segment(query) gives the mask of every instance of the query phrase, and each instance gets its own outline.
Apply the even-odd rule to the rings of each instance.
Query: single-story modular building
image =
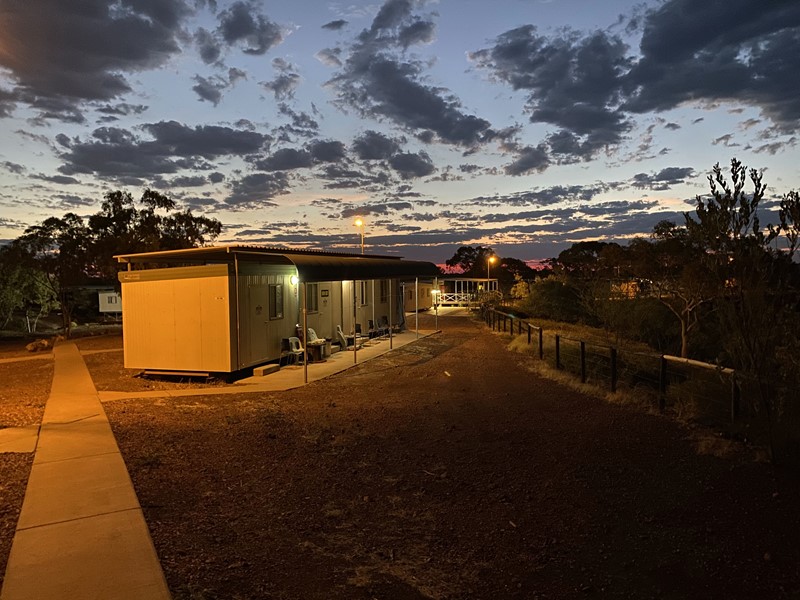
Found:
[[[432,280],[440,274],[433,263],[403,260],[394,257],[280,249],[249,246],[214,246],[116,256],[119,262],[127,264],[128,270],[118,273],[121,284],[125,367],[154,371],[220,373],[230,373],[280,359],[285,349],[286,340],[311,328],[320,336],[336,341],[339,328],[347,335],[361,331],[365,336],[371,327],[387,322],[395,326],[403,322],[403,299],[399,281],[410,278]]]

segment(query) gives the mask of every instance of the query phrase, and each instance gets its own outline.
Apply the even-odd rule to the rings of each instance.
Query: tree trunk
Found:
[[[680,317],[681,343],[681,352],[680,356],[683,358],[688,358],[688,324],[686,318]]]

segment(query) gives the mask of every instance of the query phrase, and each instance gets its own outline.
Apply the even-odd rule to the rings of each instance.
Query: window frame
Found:
[[[272,320],[284,319],[284,283],[272,283],[268,285],[268,291],[269,319]]]

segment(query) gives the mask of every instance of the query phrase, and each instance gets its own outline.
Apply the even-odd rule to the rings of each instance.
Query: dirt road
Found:
[[[296,390],[274,394],[124,401],[105,405],[131,473],[175,598],[381,599],[385,600],[615,597],[620,598],[788,598],[800,595],[800,486],[794,477],[752,461],[744,451],[723,459],[697,453],[688,429],[666,418],[589,397],[532,374],[527,358],[507,352],[502,340],[468,318],[439,318],[441,333],[327,380]]]

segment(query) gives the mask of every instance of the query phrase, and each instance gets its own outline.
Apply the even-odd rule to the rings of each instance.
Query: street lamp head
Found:
[[[362,227],[364,224],[363,220],[361,218],[357,218],[354,223],[356,227]]]
[[[498,259],[494,256],[490,256],[488,259],[488,261],[491,265],[492,264]]]

